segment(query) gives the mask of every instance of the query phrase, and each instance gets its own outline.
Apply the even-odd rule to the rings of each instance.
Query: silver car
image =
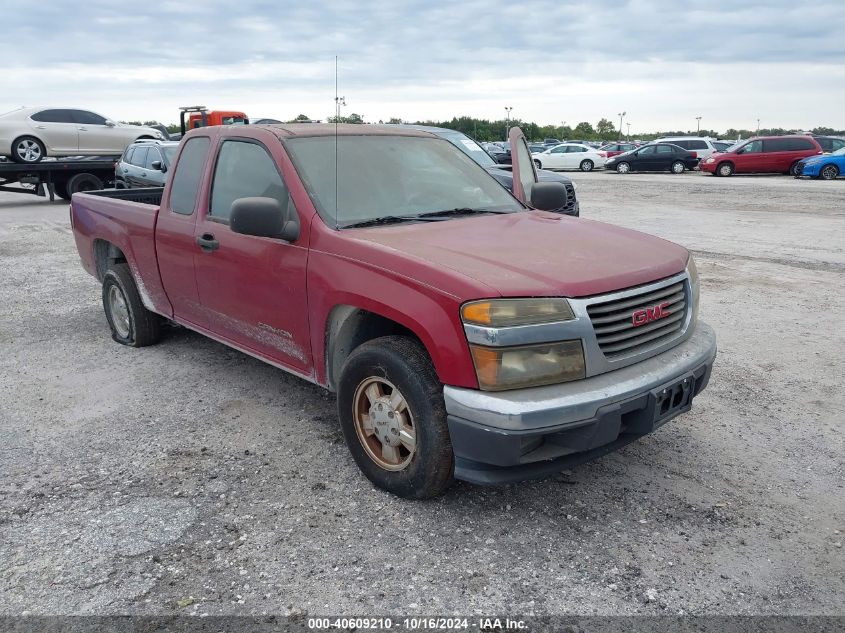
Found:
[[[27,107],[0,115],[0,155],[8,156],[17,163],[37,163],[47,156],[109,155],[122,153],[129,144],[139,139],[164,139],[164,135],[158,130],[148,127],[129,125],[118,123],[92,111],[78,109],[62,108]]]

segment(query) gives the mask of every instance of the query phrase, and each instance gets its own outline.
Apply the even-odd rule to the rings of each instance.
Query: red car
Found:
[[[564,208],[568,191],[560,182],[539,182],[520,128],[512,128],[513,196],[484,169],[449,142],[430,133],[394,126],[306,125],[201,127],[186,134],[164,189],[100,190],[72,196],[71,223],[83,266],[102,283],[103,304],[114,341],[138,348],[158,342],[164,322],[173,321],[337,393],[339,422],[354,460],[371,482],[398,495],[416,498],[438,495],[453,478],[489,484],[543,476],[610,452],[648,433],[688,410],[708,381],[716,353],[715,332],[697,318],[699,282],[693,259],[685,248],[635,231],[543,210]],[[290,392],[293,409],[304,397],[291,382],[277,381],[271,388]],[[298,433],[299,427],[281,424],[266,432]],[[331,459],[330,452],[315,447],[320,459]],[[198,424],[210,423],[197,408]],[[267,385],[255,384],[256,398]]]
[[[635,143],[629,143],[612,143],[605,145],[600,148],[600,151],[606,152],[608,158],[636,149],[639,146]]]
[[[716,152],[699,164],[701,170],[720,176],[729,176],[735,173],[780,173],[796,175],[797,164],[804,158],[823,153],[821,146],[813,137],[801,135],[785,136],[755,137],[736,147],[730,152]]]

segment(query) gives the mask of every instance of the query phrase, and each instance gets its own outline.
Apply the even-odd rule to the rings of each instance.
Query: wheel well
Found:
[[[355,348],[366,342],[382,336],[393,335],[404,335],[420,340],[410,329],[392,320],[372,312],[348,305],[343,305],[333,308],[326,325],[325,355],[327,388],[331,391],[335,391],[339,375],[345,361]]]
[[[101,282],[109,267],[113,264],[118,263],[126,263],[126,257],[118,247],[108,241],[100,239],[96,239],[93,245],[97,277]]]

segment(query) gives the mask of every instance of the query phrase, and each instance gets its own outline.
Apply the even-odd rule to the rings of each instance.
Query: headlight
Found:
[[[699,308],[700,283],[697,268],[692,255],[690,254],[686,268],[686,271],[689,277],[691,296],[692,310],[690,323],[693,324],[697,321]]]
[[[572,320],[574,315],[568,302],[562,298],[537,298],[535,299],[502,299],[475,301],[462,305],[461,314],[464,323],[495,328],[548,323]]]
[[[711,157],[706,160],[706,163],[711,164],[715,162],[716,162],[714,158]]]
[[[470,348],[475,366],[480,389],[488,391],[497,391],[522,387],[546,385],[585,378],[585,363],[581,340],[576,340],[519,347],[501,348],[492,348],[471,344]]]

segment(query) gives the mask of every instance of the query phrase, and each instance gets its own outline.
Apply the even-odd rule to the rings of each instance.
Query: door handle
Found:
[[[46,129],[46,126],[40,125],[34,127],[37,127],[35,128],[41,130]]]
[[[211,252],[219,248],[219,242],[215,239],[213,234],[205,233],[195,239],[197,243],[201,249],[207,252]]]
[[[78,130],[81,131],[87,131],[87,128],[85,127],[79,127]]]

